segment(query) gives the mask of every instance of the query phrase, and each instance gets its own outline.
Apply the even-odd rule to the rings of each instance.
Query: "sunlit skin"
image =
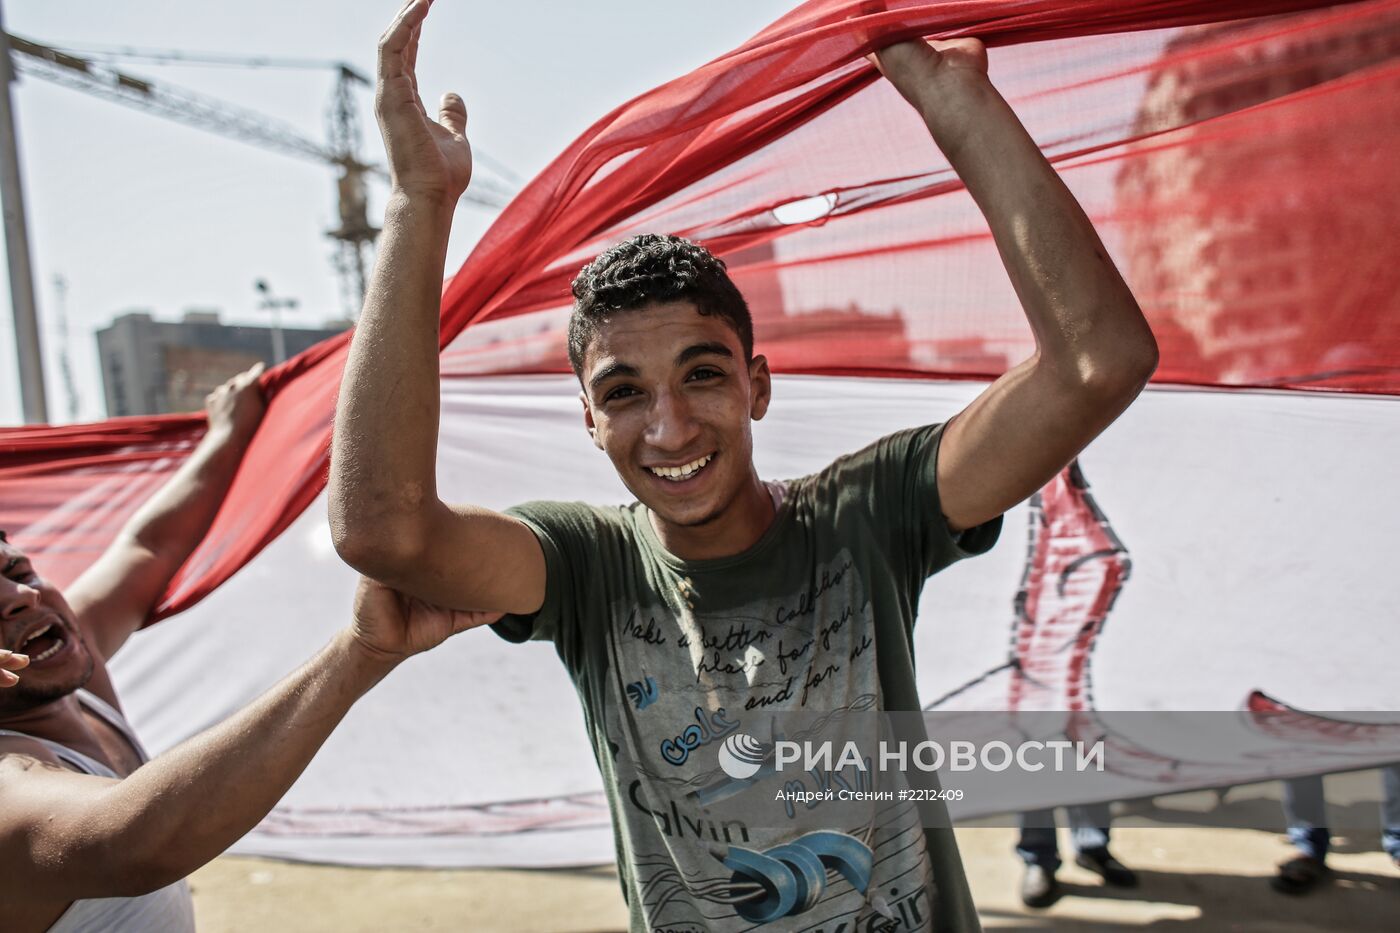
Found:
[[[761,537],[774,518],[772,499],[752,464],[752,422],[765,416],[771,396],[771,377],[766,359],[758,355],[747,365],[738,335],[724,319],[701,314],[691,301],[676,301],[620,312],[605,320],[585,351],[581,376],[585,424],[596,445],[608,455],[625,486],[649,510],[653,528],[668,551],[686,560],[708,559],[741,553]],[[678,467],[709,456],[714,457],[692,477],[678,482],[655,475],[652,467]]]

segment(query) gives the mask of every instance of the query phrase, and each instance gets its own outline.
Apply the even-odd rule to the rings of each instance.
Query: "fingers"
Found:
[[[403,75],[406,71],[411,75],[412,61],[416,59],[417,29],[426,17],[431,0],[410,0],[401,9],[379,41],[378,74],[381,81]]]
[[[467,121],[467,113],[465,104],[458,94],[448,92],[441,97],[438,122],[456,136],[465,137]]]
[[[0,648],[0,687],[12,686],[19,682],[19,677],[14,671],[21,670],[29,665],[29,656],[16,653]]]
[[[206,399],[206,406],[220,397],[232,393],[239,393],[255,385],[265,370],[265,364],[260,360],[250,368],[231,377],[215,389]]]
[[[421,37],[421,23],[411,30],[408,43],[402,55],[409,79],[416,85],[416,67]]]
[[[266,369],[264,361],[259,361],[248,369],[234,376],[230,381],[233,384],[237,387],[245,387],[257,381]]]
[[[0,669],[13,670],[19,670],[28,666],[30,660],[27,654],[13,652],[5,649],[0,649]]]

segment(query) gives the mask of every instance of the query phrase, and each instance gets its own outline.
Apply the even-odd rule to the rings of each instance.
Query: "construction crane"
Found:
[[[8,39],[17,71],[267,149],[337,167],[338,226],[326,233],[339,243],[334,260],[349,317],[357,314],[365,292],[369,252],[379,231],[369,220],[367,176],[389,177],[384,167],[363,161],[359,155],[361,133],[353,89],[372,86],[368,79],[346,63],[309,59],[275,58],[245,58],[161,50],[115,49],[72,50],[49,46],[10,34]],[[123,58],[155,64],[200,64],[244,67],[331,68],[338,73],[327,116],[327,142],[316,142],[290,124],[243,107],[185,90],[128,75],[107,62]],[[507,185],[489,178],[478,178],[461,200],[472,205],[495,209],[505,207],[513,193]],[[515,182],[515,178],[496,164],[495,171]],[[494,161],[477,153],[478,161],[490,167]]]

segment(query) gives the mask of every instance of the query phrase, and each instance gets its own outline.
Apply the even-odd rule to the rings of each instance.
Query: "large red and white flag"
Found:
[[[1088,211],[1158,334],[1163,363],[1146,394],[1035,501],[1010,512],[999,547],[934,578],[926,588],[917,638],[921,695],[935,709],[1073,710],[1083,728],[1103,732],[1102,711],[1295,709],[1279,721],[1293,742],[1316,737],[1338,770],[1382,761],[1398,747],[1387,731],[1336,727],[1338,713],[1400,709],[1397,541],[1400,528],[1400,264],[1400,2],[927,1],[811,0],[725,56],[621,106],[598,121],[515,198],[442,292],[441,494],[497,508],[539,497],[623,502],[628,495],[585,435],[563,344],[571,275],[601,249],[638,232],[680,232],[723,255],[755,313],[757,345],[779,372],[772,411],[756,429],[758,467],[767,478],[800,475],[893,429],[949,418],[1033,344],[982,217],[916,117],[863,56],[900,37],[976,35],[991,45],[992,78]],[[430,864],[543,864],[611,859],[611,836],[572,688],[547,645],[511,646],[480,630],[418,660],[360,704],[279,809],[241,844],[244,851],[352,862]],[[212,530],[164,595],[158,624],[131,642],[113,668],[148,745],[162,749],[229,714],[298,663],[346,620],[353,578],[332,550],[320,500],[345,338],[317,346],[265,377],[270,410]],[[201,419],[175,416],[0,432],[0,522],[60,584],[74,579],[200,438]],[[1286,760],[1182,768],[1180,749],[1137,748],[1142,767],[1124,777],[1124,796],[1289,773]]]

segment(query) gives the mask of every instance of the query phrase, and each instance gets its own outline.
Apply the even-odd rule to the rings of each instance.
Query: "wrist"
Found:
[[[386,204],[386,222],[405,217],[433,217],[439,219],[445,219],[450,223],[460,196],[440,188],[424,186],[393,185]]]
[[[241,455],[251,441],[259,422],[254,422],[249,426],[241,427],[229,420],[210,418],[203,442],[221,451],[229,451]]]
[[[993,90],[989,77],[984,73],[970,68],[949,66],[945,64],[934,72],[930,77],[919,83],[913,92],[911,102],[929,124],[946,119],[949,115],[960,113],[985,104],[987,92]]]
[[[343,658],[345,663],[352,674],[365,677],[371,685],[384,677],[402,662],[406,656],[389,652],[369,644],[362,640],[353,629],[347,627],[338,633],[333,642],[335,649]]]
[[[937,145],[950,160],[958,159],[981,131],[986,129],[994,116],[997,93],[985,74],[961,68],[953,68],[942,71],[937,78],[922,85],[917,98],[912,101]]]

